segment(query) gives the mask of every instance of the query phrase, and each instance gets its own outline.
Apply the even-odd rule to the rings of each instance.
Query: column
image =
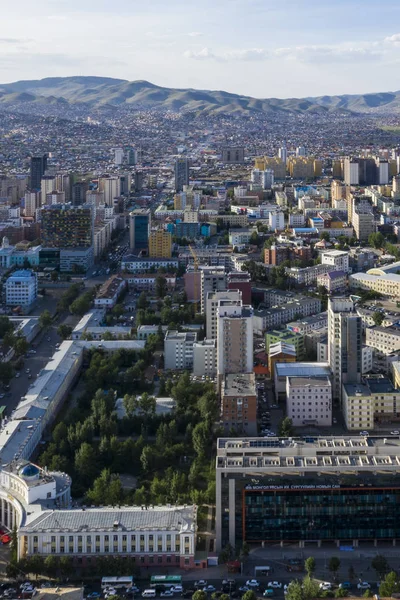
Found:
[[[222,548],[222,508],[221,503],[222,505],[221,494],[221,479],[222,475],[220,471],[219,472],[217,468],[216,473],[216,552],[220,552]]]
[[[230,544],[234,549],[235,545],[235,513],[235,479],[229,479],[229,540]]]

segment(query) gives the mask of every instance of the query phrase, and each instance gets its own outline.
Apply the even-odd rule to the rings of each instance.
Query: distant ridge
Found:
[[[324,113],[340,111],[346,112],[379,114],[385,112],[400,113],[400,91],[368,94],[328,96],[282,99],[273,98],[261,99],[216,90],[212,91],[189,89],[178,89],[161,87],[144,80],[130,81],[120,79],[86,76],[73,77],[55,77],[38,80],[26,80],[8,84],[0,84],[0,103],[12,104],[33,102],[50,104],[64,102],[71,104],[85,104],[91,107],[114,106],[126,106],[177,111],[191,111],[199,114],[210,114],[229,113],[235,115],[244,115],[256,112],[273,113],[283,112],[298,113]]]

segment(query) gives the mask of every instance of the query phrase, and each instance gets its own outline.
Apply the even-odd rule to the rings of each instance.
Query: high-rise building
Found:
[[[345,158],[344,163],[344,181],[346,185],[359,185],[359,162],[357,159]]]
[[[131,173],[127,172],[120,175],[120,195],[129,196],[131,189],[132,182],[132,178]]]
[[[6,281],[5,287],[6,289],[6,304],[9,306],[20,306],[25,310],[29,310],[37,298],[38,285],[37,280],[37,276],[35,272],[28,270],[17,270]]]
[[[46,204],[46,200],[47,194],[52,193],[50,192],[56,191],[56,180],[54,176],[48,176],[46,175],[42,177],[41,182],[41,197],[42,205]]]
[[[40,206],[40,192],[31,192],[27,191],[25,194],[25,217],[34,217],[36,209]]]
[[[114,151],[114,162],[116,166],[122,165],[124,157],[124,152],[123,148],[115,148]]]
[[[201,266],[201,312],[204,313],[206,309],[206,300],[208,292],[223,291],[227,290],[227,283],[225,267],[221,266]]]
[[[104,191],[92,190],[88,190],[86,193],[86,204],[92,205],[98,207],[105,204],[104,195]]]
[[[131,147],[126,149],[126,154],[127,164],[131,166],[133,166],[137,164],[138,154],[136,149]]]
[[[130,248],[140,250],[148,248],[149,239],[151,223],[151,213],[150,209],[146,209],[136,209],[131,212],[129,216],[130,244]]]
[[[353,301],[347,298],[330,298],[328,305],[328,360],[333,376],[333,385],[332,389],[333,399],[342,400],[342,384],[346,383],[353,384],[361,382],[362,366],[362,321],[355,311],[354,305]]]
[[[143,187],[143,171],[135,171],[134,176],[134,187],[136,192],[138,192],[142,191]]]
[[[98,188],[100,191],[104,191],[105,201],[106,205],[113,205],[113,199],[120,196],[120,178],[117,176],[105,175],[100,177],[98,181]]]
[[[222,150],[222,154],[221,158],[223,163],[240,163],[244,162],[244,147],[223,147]]]
[[[55,190],[65,192],[65,198],[66,202],[70,202],[72,200],[71,195],[71,178],[69,173],[60,172],[55,175]]]
[[[77,207],[67,204],[62,205],[53,205],[42,209],[41,216],[42,220],[41,225],[41,232],[42,246],[45,248],[79,248],[92,246],[93,240],[93,220],[92,207],[86,205]]]
[[[306,156],[306,150],[304,146],[300,146],[296,148],[296,155],[299,156]]]
[[[232,374],[252,373],[254,364],[253,359],[253,308],[250,306],[243,306],[242,301],[220,300],[217,309],[217,375]]]
[[[193,367],[193,357],[194,345],[197,341],[197,333],[193,332],[180,332],[172,330],[168,330],[165,336],[164,343],[164,366],[165,370],[191,370]]]
[[[183,191],[183,185],[189,185],[189,169],[190,163],[188,158],[183,157],[179,157],[175,162],[175,191],[179,192]]]
[[[286,164],[287,160],[287,150],[286,145],[283,145],[280,149],[279,147],[278,154],[279,158],[281,159],[284,164]]]
[[[65,204],[65,192],[61,191],[53,191],[46,194],[46,199],[44,203],[45,205],[64,204]],[[43,184],[43,179],[42,182]]]
[[[271,189],[274,184],[274,171],[271,169],[259,170],[261,169],[254,169],[251,174],[251,180],[253,184],[260,187],[265,190]]]
[[[88,182],[83,180],[78,182],[74,183],[72,187],[72,204],[75,206],[79,206],[85,204],[86,194],[89,187]]]
[[[208,292],[206,300],[206,306],[205,310],[206,320],[206,339],[217,339],[217,312],[220,300],[225,300],[238,302],[242,302],[242,293],[237,289],[229,289],[231,290],[222,291]]]
[[[48,155],[46,154],[41,155],[43,156],[31,157],[30,168],[30,186],[32,190],[41,190],[41,180],[46,170],[47,166]]]
[[[172,254],[172,237],[171,233],[163,229],[158,229],[150,232],[149,239],[149,256],[152,258],[171,258]]]
[[[356,208],[353,213],[352,218],[352,222],[357,239],[364,242],[368,241],[369,235],[375,232],[375,227],[374,216],[372,211],[362,211]]]

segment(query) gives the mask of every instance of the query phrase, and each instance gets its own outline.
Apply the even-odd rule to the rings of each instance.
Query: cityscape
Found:
[[[52,13],[45,16],[60,33],[56,67],[24,32],[30,17],[22,20],[21,38],[0,38],[1,77],[0,99],[0,599],[125,600],[135,598],[186,598],[194,600],[356,598],[399,598],[400,587],[400,91],[379,91],[368,81],[363,94],[359,77],[368,77],[369,61],[382,61],[382,82],[389,64],[396,64],[400,35],[395,33],[350,47],[343,41],[305,46],[295,35],[285,48],[271,32],[271,47],[208,47],[203,16],[199,16],[199,30],[182,25],[190,5],[184,9],[178,36],[167,27],[146,32],[148,49],[179,46],[180,58],[167,76],[158,71],[161,83],[140,79],[144,66],[131,70],[137,78],[120,79],[123,65],[113,55],[130,44],[104,49],[105,77],[89,70],[97,40],[94,34],[86,68],[66,52],[61,24],[71,16]],[[274,61],[293,61],[293,84],[274,73]],[[348,60],[359,66],[361,73],[335,80],[336,67]],[[38,58],[29,78],[22,57]],[[307,84],[307,74],[313,67],[322,80]],[[93,23],[104,16],[100,6],[93,10]],[[14,36],[12,10],[4,18]],[[254,64],[260,65],[260,82],[254,81]],[[262,88],[263,67],[272,75]],[[246,60],[250,70],[247,83],[242,69]],[[237,23],[244,7],[237,0]],[[237,62],[237,86],[231,68]],[[193,64],[190,75],[181,65]]]

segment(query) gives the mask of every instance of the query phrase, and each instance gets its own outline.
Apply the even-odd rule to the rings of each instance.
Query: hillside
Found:
[[[86,104],[93,107],[110,106],[126,106],[177,111],[181,110],[212,114],[224,113],[237,114],[248,114],[254,112],[276,113],[281,111],[298,113],[311,112],[347,111],[356,112],[382,112],[387,111],[400,112],[400,92],[357,95],[329,96],[299,99],[295,98],[285,99],[270,98],[260,99],[219,91],[210,91],[190,89],[177,89],[161,87],[146,81],[130,81],[118,79],[97,77],[77,77],[49,78],[40,80],[24,81],[0,85],[0,102],[9,104],[34,102],[45,103],[67,102],[71,104]]]

